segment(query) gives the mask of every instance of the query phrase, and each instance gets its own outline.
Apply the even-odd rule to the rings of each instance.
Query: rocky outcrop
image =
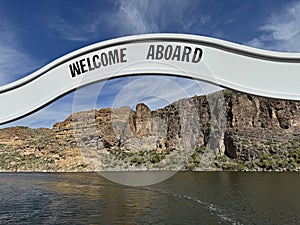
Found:
[[[228,95],[225,98],[227,110],[227,119],[229,127],[238,128],[270,128],[272,129],[277,128],[286,129],[295,128],[299,128],[300,123],[300,119],[299,102],[278,100],[260,97],[227,91]]]
[[[284,157],[285,152],[294,151],[300,147],[300,106],[299,102],[291,101],[287,101],[272,99],[225,91],[225,100],[227,120],[227,126],[224,139],[225,149],[225,154],[229,157],[242,162],[260,160],[262,155],[267,155],[271,156],[276,154]]]
[[[143,151],[153,151],[158,152],[195,149],[205,147],[216,151],[217,158],[224,156],[229,160],[221,163],[215,162],[216,166],[225,169],[229,162],[234,159],[236,163],[260,162],[263,155],[281,157],[284,152],[290,151],[292,142],[295,149],[299,146],[300,102],[271,99],[226,90],[222,92],[205,96],[196,96],[192,98],[182,99],[156,111],[152,111],[143,103],[138,104],[135,110],[125,107],[114,109],[102,109],[73,115],[73,123],[76,127],[77,139],[82,148],[96,147],[100,151],[116,151],[136,153]],[[59,133],[69,133],[70,118],[65,121],[54,125],[54,130]],[[294,164],[299,169],[297,158]],[[90,115],[89,119],[85,118]]]
[[[52,129],[31,129],[23,127],[0,130],[0,148],[3,158],[7,151],[15,152],[16,157],[22,157],[22,155],[34,155],[39,159],[36,168],[43,170],[74,170],[84,171],[96,166],[102,167],[101,163],[110,161],[109,155],[114,155],[116,161],[110,162],[116,169],[122,161],[126,161],[130,166],[139,165],[150,166],[146,163],[163,163],[168,164],[179,159],[174,158],[174,154],[178,153],[181,158],[187,157],[187,169],[196,169],[201,167],[205,164],[211,170],[219,169],[248,170],[299,170],[300,158],[300,102],[269,99],[225,90],[218,93],[179,100],[161,109],[152,111],[143,103],[138,104],[134,110],[128,107],[114,108],[107,108],[75,113],[63,121],[55,124]],[[8,168],[19,170],[25,170],[27,166],[23,167],[19,165]],[[207,151],[214,152],[214,157],[206,155]],[[209,158],[211,162],[210,164],[205,163]],[[189,153],[182,156],[184,151]]]

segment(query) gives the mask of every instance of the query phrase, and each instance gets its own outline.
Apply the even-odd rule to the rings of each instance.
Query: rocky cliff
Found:
[[[162,109],[152,111],[143,103],[138,104],[135,110],[128,107],[124,107],[112,109],[107,108],[75,113],[62,122],[56,123],[52,129],[31,129],[22,127],[0,130],[0,149],[1,153],[0,164],[3,170],[24,170],[32,168],[18,163],[30,156],[35,157],[35,170],[64,171],[82,171],[94,169],[151,169],[168,168],[172,169],[219,170],[300,170],[300,102],[269,99],[226,90],[221,92],[204,96],[197,96],[175,102]]]

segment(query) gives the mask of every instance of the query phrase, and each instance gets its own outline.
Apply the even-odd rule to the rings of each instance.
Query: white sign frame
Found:
[[[124,76],[149,74],[182,76],[209,82],[220,86],[251,94],[273,98],[292,100],[300,100],[300,54],[275,52],[257,49],[213,38],[183,34],[164,34],[145,34],[118,38],[97,43],[72,52],[54,61],[33,73],[13,83],[0,87],[0,124],[4,124],[32,113],[40,109],[64,95],[86,85],[111,78]],[[81,74],[75,72],[74,65],[79,70]]]

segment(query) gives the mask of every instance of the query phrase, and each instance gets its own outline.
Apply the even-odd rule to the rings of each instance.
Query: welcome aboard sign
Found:
[[[232,89],[251,94],[274,98],[293,100],[300,100],[300,53],[283,53],[260,50],[212,38],[182,34],[146,34],[113,39],[88,46],[68,54],[52,62],[28,76],[10,84],[0,87],[0,104],[2,105],[0,113],[0,124],[4,124],[32,113],[62,96],[83,86],[107,79],[120,76],[149,74],[182,76],[205,81]]]

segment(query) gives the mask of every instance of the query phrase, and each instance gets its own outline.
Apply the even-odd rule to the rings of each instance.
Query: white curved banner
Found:
[[[211,38],[192,35],[176,34],[146,34],[119,38],[98,43],[70,53],[56,60],[28,76],[22,79],[5,86],[0,87],[0,125],[27,115],[39,109],[63,95],[78,88],[88,84],[110,78],[129,75],[154,74],[175,75],[188,77],[213,83],[221,86],[256,95],[281,99],[300,100],[300,53],[280,53],[261,50]]]

